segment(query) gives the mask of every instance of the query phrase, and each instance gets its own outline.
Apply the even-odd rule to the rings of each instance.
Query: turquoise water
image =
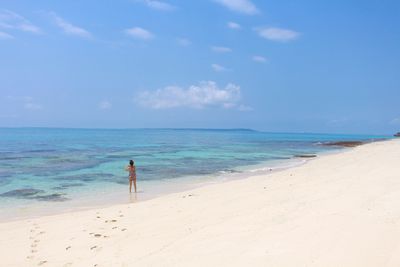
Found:
[[[249,170],[253,166],[270,162],[290,160],[297,154],[325,152],[335,148],[320,145],[324,142],[338,140],[365,140],[377,138],[386,138],[383,136],[269,133],[247,130],[203,130],[181,129],[122,129],[118,130],[94,129],[0,128],[0,209],[58,203],[74,203],[80,199],[86,199],[85,205],[90,205],[89,199],[98,199],[116,192],[126,194],[128,177],[124,169],[130,158],[136,161],[140,193],[149,193],[153,190],[159,192],[163,191],[162,187],[172,183],[178,184],[183,181],[190,183],[190,176],[198,183],[211,177],[219,177],[241,172],[245,169]]]

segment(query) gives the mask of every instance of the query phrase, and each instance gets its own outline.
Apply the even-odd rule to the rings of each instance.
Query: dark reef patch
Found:
[[[43,190],[31,188],[22,188],[24,189],[19,189],[8,191],[4,193],[0,194],[1,197],[5,197],[22,198],[27,199],[31,198],[31,197],[41,193],[42,193],[46,192]]]
[[[350,147],[355,147],[367,143],[363,141],[333,141],[335,142],[330,142],[322,143],[322,145],[327,146],[333,146]]]
[[[52,194],[42,195],[38,195],[31,198],[34,199],[41,201],[59,202],[61,202],[69,200],[70,199],[65,197],[66,194],[60,193],[54,193]]]
[[[0,197],[7,197],[21,199],[37,200],[42,201],[62,202],[70,199],[66,198],[64,193],[43,194],[46,192],[43,190],[31,188],[21,188],[23,189],[19,189],[8,191],[4,193],[0,194]]]
[[[57,190],[64,190],[71,187],[76,187],[85,186],[85,184],[83,183],[65,183],[67,184],[62,184],[58,186],[52,188],[52,189]]]
[[[294,157],[299,158],[313,158],[318,156],[314,154],[297,154],[295,155],[294,156]]]
[[[71,182],[73,181],[78,182],[88,182],[99,181],[114,182],[121,183],[119,182],[123,179],[121,176],[117,176],[113,174],[107,173],[89,173],[85,174],[79,174],[66,176],[62,176],[54,177],[53,179],[58,181]],[[74,184],[73,186],[78,186],[79,183],[67,183],[65,184],[68,188],[69,185]],[[127,178],[123,180],[126,181]],[[85,184],[80,184],[83,185]]]

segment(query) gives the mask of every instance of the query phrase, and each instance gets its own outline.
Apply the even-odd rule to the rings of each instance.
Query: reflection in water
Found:
[[[129,196],[130,199],[129,200],[130,203],[134,203],[138,201],[137,197],[137,193],[133,192],[134,193],[130,193]]]

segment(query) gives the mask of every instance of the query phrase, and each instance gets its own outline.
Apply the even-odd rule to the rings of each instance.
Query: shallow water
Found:
[[[122,129],[118,130],[92,129],[0,128],[0,208],[5,216],[11,216],[10,210],[28,212],[34,207],[76,207],[102,203],[133,201],[125,195],[127,188],[127,174],[124,169],[130,159],[134,159],[137,166],[137,175],[141,192],[140,199],[186,188],[198,184],[228,179],[238,173],[249,172],[261,164],[283,162],[298,154],[311,154],[338,149],[333,147],[321,146],[322,142],[338,140],[364,140],[387,137],[383,136],[269,133],[246,130],[208,130],[176,129]]]

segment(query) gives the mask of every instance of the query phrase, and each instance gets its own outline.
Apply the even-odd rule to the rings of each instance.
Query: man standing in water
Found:
[[[129,165],[124,169],[129,172],[129,188],[130,194],[132,191],[132,181],[134,185],[134,190],[136,194],[137,190],[136,185],[136,168],[133,160],[130,160],[129,163]]]

